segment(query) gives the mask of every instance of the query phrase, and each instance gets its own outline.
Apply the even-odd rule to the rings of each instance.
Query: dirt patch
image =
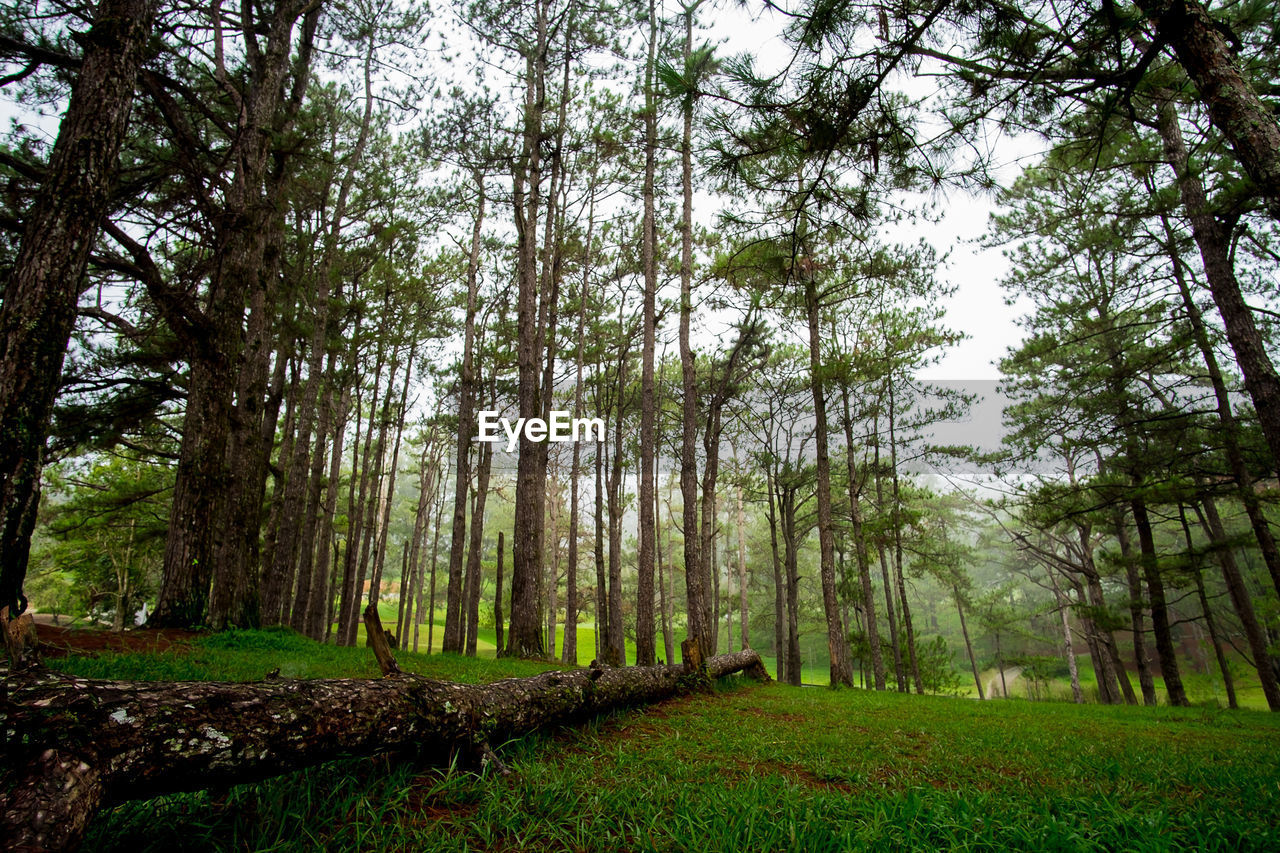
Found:
[[[808,718],[802,715],[787,713],[773,712],[754,706],[737,707],[739,713],[747,714],[758,717],[776,721],[792,723],[801,723],[806,722]]]
[[[194,638],[201,636],[199,632],[170,629],[135,629],[119,632],[98,628],[60,626],[39,622],[36,627],[41,654],[47,658],[58,658],[74,655],[96,655],[109,652],[164,652],[188,647]]]
[[[846,783],[822,778],[802,766],[775,760],[768,760],[754,763],[736,759],[734,763],[735,774],[740,777],[757,776],[766,773],[774,773],[782,776],[793,782],[806,787],[827,791],[853,792],[853,787]]]

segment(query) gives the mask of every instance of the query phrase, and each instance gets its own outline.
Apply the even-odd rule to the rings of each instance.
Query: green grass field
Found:
[[[527,850],[893,850],[906,849],[1141,850],[1280,850],[1280,717],[1251,711],[1083,706],[1057,703],[991,702],[729,681],[717,691],[609,716],[572,729],[522,738],[499,748],[515,775],[504,778],[380,757],[344,760],[254,785],[127,804],[98,817],[83,848],[96,851]],[[185,652],[64,659],[58,666],[81,675],[135,678],[257,679],[275,667],[291,677],[375,674],[367,649],[323,647],[281,630],[210,635]],[[547,665],[518,661],[401,654],[401,667],[432,676],[474,682],[541,672]]]

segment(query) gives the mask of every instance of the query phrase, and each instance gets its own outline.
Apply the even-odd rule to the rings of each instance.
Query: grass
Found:
[[[523,738],[499,750],[516,775],[507,778],[420,766],[383,757],[338,762],[258,784],[125,805],[97,818],[84,848],[97,851],[314,850],[897,850],[901,849],[1280,850],[1280,718],[1258,712],[1009,702],[730,683],[717,691],[598,719],[573,729]],[[281,630],[201,638],[185,663],[176,655],[121,655],[92,663],[69,659],[62,666],[86,674],[132,677],[260,677],[266,663],[308,674],[371,674],[367,650],[321,648]],[[545,666],[513,661],[473,661],[452,656],[400,655],[405,668],[468,682],[534,672]]]

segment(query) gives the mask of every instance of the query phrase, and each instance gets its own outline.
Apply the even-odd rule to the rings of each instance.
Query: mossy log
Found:
[[[700,683],[737,672],[768,679],[757,652],[748,650],[707,659],[704,674],[681,666],[593,668],[473,685],[446,682],[398,672],[379,679],[266,680],[254,683],[192,682],[130,682],[84,679],[40,669],[6,677],[0,700],[0,728],[5,744],[5,766],[0,777],[0,836],[8,850],[73,849],[97,810],[127,800],[260,780],[337,758],[399,751],[443,760],[460,753],[477,762],[493,758],[489,744],[546,727],[561,725],[619,708],[655,702],[693,689]]]

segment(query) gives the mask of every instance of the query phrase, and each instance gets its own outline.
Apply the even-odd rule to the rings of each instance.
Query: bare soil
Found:
[[[137,628],[116,632],[104,627],[81,625],[54,625],[48,615],[40,614],[36,616],[36,630],[41,654],[47,658],[58,658],[73,655],[96,655],[108,652],[163,652],[175,647],[183,647],[189,645],[192,639],[199,636],[198,632],[171,629],[155,629]]]

